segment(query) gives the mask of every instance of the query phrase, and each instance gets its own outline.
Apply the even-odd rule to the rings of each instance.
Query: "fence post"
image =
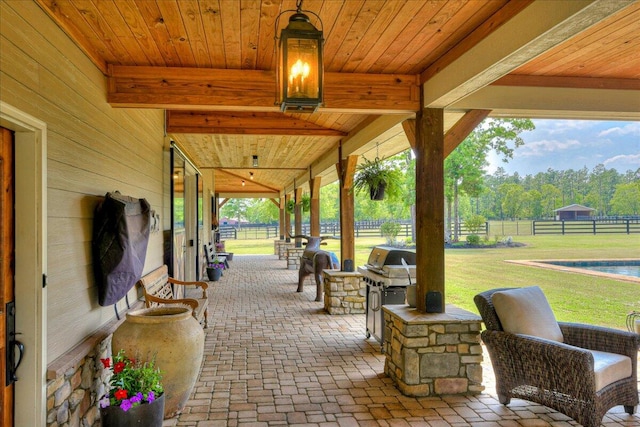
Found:
[[[532,235],[536,236],[536,222],[534,219],[532,222]]]
[[[626,221],[626,226],[627,234],[630,234],[630,221],[628,218]]]
[[[565,221],[563,220],[561,221],[562,227],[562,235],[566,234],[565,233]]]
[[[597,234],[596,229],[596,222],[597,221],[593,220],[593,234],[595,235]]]

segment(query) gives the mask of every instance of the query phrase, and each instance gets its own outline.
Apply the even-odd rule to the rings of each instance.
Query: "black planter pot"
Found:
[[[211,268],[207,267],[207,275],[210,281],[218,281],[220,278],[222,274],[222,270],[221,269]]]
[[[371,200],[383,200],[385,195],[386,183],[384,182],[380,182],[377,187],[370,187],[369,192],[370,190],[370,196]]]
[[[119,406],[111,406],[104,408],[100,408],[101,419],[102,427],[162,427],[164,415],[164,394],[152,402],[139,405],[131,408],[127,411],[122,410]]]

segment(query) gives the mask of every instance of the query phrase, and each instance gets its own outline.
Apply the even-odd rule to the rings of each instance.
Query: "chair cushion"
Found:
[[[554,315],[543,292],[538,286],[494,292],[492,296],[492,302],[504,331],[516,334],[525,334],[560,342],[564,341],[562,333]]]
[[[618,354],[592,350],[587,350],[591,352],[594,358],[594,366],[596,391],[602,390],[602,388],[619,380],[630,377],[632,374],[632,363],[630,357]]]

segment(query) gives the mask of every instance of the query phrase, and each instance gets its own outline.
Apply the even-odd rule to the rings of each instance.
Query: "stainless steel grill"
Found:
[[[374,285],[386,287],[395,286],[406,286],[410,283],[406,268],[402,264],[402,258],[408,265],[412,283],[415,281],[416,268],[416,255],[415,251],[401,249],[385,246],[375,246],[369,256],[368,261],[364,266],[358,267],[358,271],[363,275],[366,283]]]
[[[384,324],[382,306],[389,304],[405,304],[406,296],[406,288],[410,283],[415,283],[416,261],[415,251],[399,249],[386,246],[378,246],[373,248],[366,265],[357,268],[362,275],[367,286],[366,323],[366,334],[367,338],[373,337],[380,342],[381,347],[384,343]],[[408,267],[402,265],[403,258]]]

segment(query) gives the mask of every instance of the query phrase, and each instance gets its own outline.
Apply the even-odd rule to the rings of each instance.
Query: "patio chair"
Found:
[[[478,294],[473,298],[487,328],[480,334],[488,350],[496,378],[496,389],[500,403],[508,405],[512,397],[539,403],[563,413],[587,427],[599,426],[606,412],[614,406],[623,405],[626,413],[633,414],[638,403],[637,368],[637,352],[640,345],[640,335],[620,330],[581,324],[557,322],[540,287],[494,289]]]

